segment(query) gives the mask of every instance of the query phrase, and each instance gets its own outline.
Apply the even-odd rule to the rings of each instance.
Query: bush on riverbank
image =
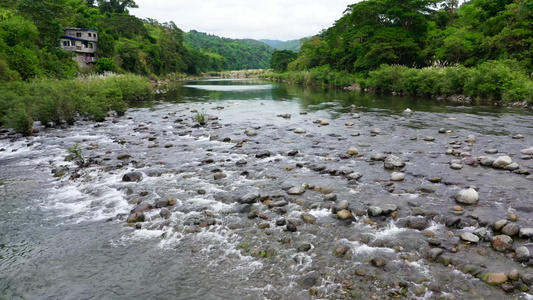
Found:
[[[32,126],[34,121],[40,121],[43,125],[60,124],[64,122],[70,124],[74,123],[78,115],[86,116],[92,120],[103,121],[108,111],[113,110],[119,115],[123,115],[128,106],[126,102],[149,96],[152,90],[148,78],[132,75],[87,77],[69,80],[61,80],[45,79],[32,82],[12,82],[4,84],[0,89],[0,125],[13,128],[18,132],[27,134],[31,133]]]
[[[293,71],[265,75],[264,77],[279,81],[310,86],[319,86],[341,88],[346,88],[352,86],[358,86],[364,89],[377,92],[427,96],[440,96],[465,95],[484,100],[501,100],[506,103],[524,101],[533,104],[533,80],[529,78],[524,69],[515,60],[507,60],[503,61],[487,61],[476,67],[468,68],[461,66],[436,66],[419,69],[398,65],[381,65],[377,70],[369,72],[367,77],[359,77],[344,71],[331,70],[328,66],[317,67],[307,71]]]

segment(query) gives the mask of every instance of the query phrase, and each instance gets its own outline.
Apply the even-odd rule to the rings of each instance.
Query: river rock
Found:
[[[493,224],[493,228],[498,231],[500,231],[506,224],[507,226],[508,221],[504,219],[502,219],[497,221]]]
[[[270,151],[266,150],[262,151],[256,154],[256,158],[260,158],[259,159],[270,157],[271,155]]]
[[[353,172],[355,173],[351,173],[346,176],[348,180],[356,180],[360,179],[363,175],[362,174],[358,172]]]
[[[320,123],[321,126],[325,126],[329,125],[329,122],[325,120],[321,120]]]
[[[291,232],[295,232],[297,231],[297,227],[296,222],[295,222],[291,220],[290,219],[287,223],[286,227],[287,231]]]
[[[459,163],[452,163],[451,165],[450,163],[450,168],[454,170],[461,170],[463,167],[463,165]]]
[[[146,202],[142,202],[131,210],[131,213],[141,213],[150,210],[154,208],[152,204]]]
[[[390,180],[393,181],[403,181],[405,178],[405,174],[400,172],[393,172],[390,177]]]
[[[512,139],[523,139],[524,137],[524,135],[520,134],[518,134],[514,136],[513,135]]]
[[[301,219],[306,223],[308,223],[312,224],[316,222],[316,217],[315,217],[312,215],[308,213],[304,213],[301,215]]]
[[[258,134],[255,130],[251,129],[246,129],[245,132],[246,135],[249,136],[257,136]]]
[[[515,249],[515,260],[521,262],[529,261],[530,256],[530,252],[528,248],[524,246],[520,246]]]
[[[408,108],[406,108],[403,112],[403,114],[409,115],[412,114],[412,110]]]
[[[512,163],[510,164],[505,167],[504,166],[504,170],[513,171],[518,170],[520,167],[518,163]]]
[[[295,132],[293,133],[302,134],[307,132],[302,128],[297,128],[293,131]]]
[[[161,217],[165,219],[169,219],[171,215],[171,213],[168,209],[164,208],[162,209],[161,210],[159,214]]]
[[[222,179],[227,178],[227,175],[225,173],[221,172],[216,172],[213,176],[214,180],[218,180]]]
[[[275,224],[278,226],[282,226],[286,225],[286,220],[283,218],[278,218],[277,220],[276,218]]]
[[[143,213],[137,212],[135,213],[130,214],[130,215],[127,219],[127,223],[131,223],[144,222],[145,220],[145,215]]]
[[[429,227],[429,223],[427,219],[423,217],[409,217],[409,218],[407,221],[407,227],[413,229],[420,230],[420,231],[425,229]]]
[[[343,200],[339,202],[332,208],[332,213],[336,214],[338,211],[345,210],[349,210],[349,205],[348,201],[344,200]]]
[[[459,203],[472,205],[478,203],[479,199],[479,197],[478,193],[475,189],[471,188],[467,188],[469,189],[464,189],[459,191],[455,196],[455,200]]]
[[[248,193],[239,198],[239,202],[245,204],[251,204],[257,201],[257,200],[260,196],[259,192],[258,191],[254,191],[249,193]]]
[[[506,274],[502,272],[500,273],[493,273],[485,274],[482,278],[483,281],[489,284],[494,285],[499,285],[504,283],[507,282],[508,278]]]
[[[520,151],[521,154],[533,156],[533,147],[529,147],[531,148],[524,149]]]
[[[346,153],[353,156],[358,155],[358,149],[354,147],[352,147],[348,149]]]
[[[337,212],[337,217],[342,220],[346,220],[353,219],[353,216],[349,210],[344,209]]]
[[[482,157],[478,157],[478,160],[481,165],[486,166],[492,166],[493,164],[496,160],[495,158],[487,156],[480,156]]]
[[[370,206],[367,211],[369,216],[371,216],[373,217],[381,215],[383,212],[383,211],[380,207],[376,206]]]
[[[291,188],[286,192],[290,195],[303,195],[301,194],[305,193],[305,188],[302,186],[296,186]]]
[[[124,182],[138,182],[142,181],[142,176],[144,175],[140,172],[131,172],[123,175],[122,180]]]
[[[297,252],[306,252],[310,250],[311,250],[312,246],[312,245],[308,243],[304,243],[302,244],[297,247]]]
[[[529,238],[533,237],[533,228],[520,228],[519,233],[519,237],[522,238]]]
[[[500,156],[493,162],[492,166],[496,168],[504,168],[509,165],[512,164],[512,159],[508,156]]]
[[[473,243],[478,243],[480,239],[480,238],[472,233],[468,232],[464,232],[466,233],[461,234],[460,239],[461,237],[461,240]]]
[[[514,223],[510,223],[508,224],[501,229],[502,233],[511,237],[512,237],[518,234],[520,229],[518,225]]]
[[[128,159],[132,157],[130,154],[119,154],[117,157],[118,160],[123,160]]]
[[[333,193],[329,193],[324,196],[324,201],[336,201],[337,199],[337,195]]]
[[[473,143],[477,141],[475,136],[474,135],[470,135],[466,138],[465,142],[469,143]]]
[[[373,257],[371,261],[372,265],[378,268],[381,268],[386,266],[387,262],[384,258],[380,257]]]
[[[155,205],[156,208],[161,208],[169,206],[169,201],[165,199],[166,200],[158,200]]]
[[[371,160],[376,161],[384,161],[387,157],[387,155],[382,153],[375,153],[371,155]]]
[[[429,260],[435,261],[439,255],[441,255],[444,251],[443,249],[439,248],[433,248],[428,251],[427,256]]]
[[[384,204],[386,205],[382,205],[381,208],[383,211],[382,213],[386,215],[390,214],[398,210],[398,206],[394,204]]]
[[[493,247],[496,251],[503,252],[512,249],[512,242],[513,242],[512,238],[506,235],[496,235],[498,236],[494,236],[491,240],[491,243]]]
[[[394,155],[390,155],[385,159],[384,164],[385,169],[389,169],[400,168],[405,166],[405,163],[398,157]]]
[[[345,255],[350,251],[350,247],[343,245],[339,245],[333,250],[333,254],[336,256],[340,257]]]

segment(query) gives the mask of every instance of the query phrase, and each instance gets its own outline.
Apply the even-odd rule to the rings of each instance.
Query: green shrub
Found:
[[[34,121],[30,115],[25,105],[21,102],[17,102],[9,109],[5,115],[2,120],[3,124],[7,127],[13,128],[16,131],[25,134],[31,134]]]
[[[400,81],[404,74],[409,68],[405,66],[395,65],[387,65],[383,64],[377,70],[369,72],[369,78],[368,83],[369,87],[376,91],[385,92],[398,92],[402,91],[401,85]]]
[[[106,72],[115,72],[116,70],[115,61],[109,58],[103,57],[104,58],[99,58],[96,64],[96,72],[100,74],[104,74]]]

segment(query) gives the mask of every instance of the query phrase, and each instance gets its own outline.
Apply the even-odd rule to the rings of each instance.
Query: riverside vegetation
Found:
[[[291,56],[285,51],[278,51],[273,54],[272,67],[278,72],[265,77],[277,80],[309,85],[370,90],[378,92],[445,97],[455,95],[463,95],[462,99],[501,100],[505,102],[520,102],[524,105],[531,105],[533,101],[532,61],[533,53],[533,25],[530,21],[533,17],[533,2],[529,0],[502,0],[498,1],[476,0],[467,2],[459,7],[458,1],[413,0],[400,2],[388,0],[369,0],[350,5],[341,19],[315,37],[304,39],[300,52]]]

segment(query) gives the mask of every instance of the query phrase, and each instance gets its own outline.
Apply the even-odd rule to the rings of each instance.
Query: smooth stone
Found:
[[[257,201],[257,200],[260,196],[260,195],[258,191],[253,191],[255,192],[251,192],[244,195],[239,199],[239,202],[245,204],[251,204]]]
[[[520,134],[518,134],[512,137],[514,139],[523,139],[524,137],[524,135]]]
[[[533,156],[533,147],[529,147],[531,148],[524,149],[520,151],[521,154]]]
[[[496,149],[487,149],[489,150],[485,150],[486,155],[487,154],[492,154],[490,155],[497,154],[499,151]]]
[[[507,282],[508,278],[506,274],[502,272],[500,273],[490,273],[483,276],[483,281],[484,281],[489,284],[494,285],[499,285],[504,283]]]
[[[427,254],[429,260],[435,261],[439,255],[441,255],[444,251],[443,249],[439,248],[433,248],[429,250]]]
[[[528,261],[530,257],[530,252],[528,248],[524,246],[520,246],[515,249],[515,260],[521,262]]]
[[[452,163],[450,166],[451,169],[455,170],[459,170],[463,168],[463,165],[461,164],[456,163]]]
[[[403,181],[405,178],[405,174],[400,172],[393,172],[390,177],[390,180],[393,181]]]
[[[355,132],[351,133],[351,136],[360,136],[360,133],[358,132]]]
[[[512,171],[519,169],[520,167],[518,163],[512,163],[504,167],[505,170]]]
[[[509,165],[512,164],[512,159],[508,156],[500,156],[493,162],[492,166],[496,168],[504,168]]]
[[[305,188],[302,186],[298,186],[290,188],[287,192],[290,195],[303,195],[301,194],[305,193]]]
[[[308,243],[304,243],[297,247],[297,252],[308,252],[310,249],[311,251],[312,245]]]
[[[509,272],[508,277],[509,279],[515,281],[519,279],[519,271],[516,269],[514,269]]]
[[[117,157],[118,160],[123,160],[133,157],[129,154],[119,154]]]
[[[375,153],[371,155],[371,160],[376,161],[382,161],[386,159],[387,157],[388,156],[382,153]]]
[[[504,234],[509,236],[512,237],[518,234],[520,229],[518,225],[514,223],[510,223],[508,224],[502,228],[501,232]]]
[[[271,228],[270,227],[270,223],[260,223],[259,225],[258,223],[258,228],[263,229]]]
[[[294,130],[294,133],[301,134],[306,133],[306,131],[302,128],[298,128]]]
[[[382,205],[381,208],[383,210],[383,214],[390,214],[397,211],[398,210],[398,206],[394,204],[384,204],[386,205]]]
[[[477,141],[475,136],[473,135],[469,135],[465,141],[465,142],[472,143],[476,142]]]
[[[504,219],[500,220],[499,220],[494,223],[493,228],[498,231],[500,231],[506,224],[507,226],[508,221]]]
[[[357,154],[359,153],[357,148],[351,147],[353,148],[349,148],[346,153],[353,156],[355,155],[359,155]]]
[[[412,110],[408,108],[406,108],[403,112],[403,114],[412,114]]]
[[[295,232],[297,231],[297,227],[295,223],[291,221],[288,221],[286,227],[287,231],[291,232]]]
[[[379,268],[386,266],[387,262],[384,258],[378,257],[373,257],[371,261],[372,265]]]
[[[340,257],[346,255],[350,250],[351,249],[347,246],[342,245],[338,246],[333,250],[333,254],[336,256]]]
[[[248,136],[256,136],[259,134],[254,130],[250,129],[246,129],[248,130],[245,130],[245,134]]]
[[[476,204],[479,200],[479,196],[477,191],[476,190],[472,188],[467,188],[469,189],[464,189],[459,191],[455,196],[455,200],[459,203],[473,205],[471,204]]]
[[[367,211],[369,216],[371,216],[373,217],[381,215],[383,212],[383,211],[380,207],[374,206],[370,207],[369,207]]]
[[[474,234],[469,232],[464,232],[466,233],[461,234],[460,239],[461,237],[461,240],[474,243],[478,243],[480,239],[479,237]]]
[[[142,202],[131,210],[131,213],[141,213],[150,210],[154,208],[152,204],[146,202]]]
[[[161,217],[165,219],[169,219],[171,215],[171,213],[168,209],[164,208],[162,209],[161,210],[159,214]]]
[[[356,180],[360,179],[363,175],[362,174],[358,172],[354,172],[354,173],[349,174],[345,177],[347,177],[347,179],[352,180]]]
[[[336,201],[337,199],[337,195],[332,193],[328,193],[330,194],[326,194],[324,197],[324,201]]]
[[[142,176],[144,175],[140,172],[131,172],[123,175],[122,180],[124,182],[138,182],[142,181]]]
[[[349,211],[345,209],[338,211],[337,214],[338,218],[342,220],[346,220],[351,218],[353,217],[350,211]]]
[[[493,247],[496,251],[503,252],[504,252],[511,249],[512,247],[512,242],[513,242],[512,238],[506,235],[496,235],[498,236],[494,236],[491,240],[491,243]]]
[[[312,215],[308,213],[304,213],[301,215],[301,219],[306,223],[308,223],[312,224],[316,222],[316,217],[315,217]]]
[[[429,136],[427,137],[426,138],[425,136],[424,141],[432,142],[430,141],[435,141],[435,137]]]
[[[322,120],[320,123],[321,126],[325,126],[329,125],[329,122],[325,120]]]
[[[529,238],[533,237],[533,228],[520,228],[519,233],[519,237],[524,238]]]
[[[370,130],[370,133],[375,134],[380,134],[381,132],[382,131],[378,128],[377,128]]]
[[[140,212],[136,212],[136,213],[129,214],[131,215],[126,219],[127,223],[131,223],[144,222],[145,220],[145,216],[144,214]]]
[[[482,157],[478,157],[478,161],[479,161],[481,165],[486,166],[492,166],[493,164],[496,160],[495,158],[486,156],[480,156]]]
[[[282,226],[286,225],[286,220],[283,218],[278,218],[277,220],[276,218],[275,224],[278,226]]]

